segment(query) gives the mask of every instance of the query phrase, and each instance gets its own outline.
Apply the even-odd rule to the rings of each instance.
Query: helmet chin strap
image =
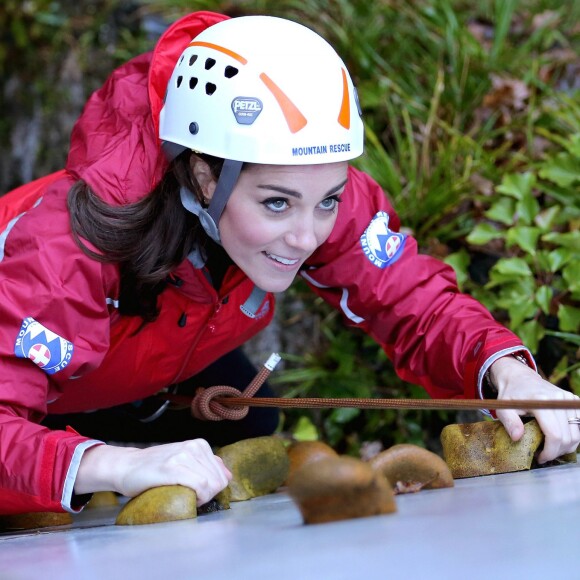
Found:
[[[182,205],[189,211],[198,217],[204,230],[210,238],[220,245],[221,242],[218,225],[222,214],[235,186],[242,168],[244,162],[226,159],[224,163],[214,192],[207,210],[203,208],[195,195],[187,188],[181,186],[180,194]]]
[[[239,177],[244,162],[226,159],[224,163],[208,208],[204,210],[195,194],[185,187],[180,187],[180,197],[184,208],[197,216],[204,230],[211,239],[221,245],[218,223]],[[263,305],[266,292],[254,284],[251,294],[239,308],[249,318],[256,318],[259,310]],[[198,247],[188,256],[196,268],[202,268],[207,258]]]
[[[168,141],[163,141],[161,145],[162,150],[168,162],[173,161],[176,157],[182,153],[187,149],[185,146],[181,145]]]
[[[239,177],[244,162],[229,159],[225,159],[215,190],[210,201],[209,206],[207,211],[217,226],[227,203],[231,195]]]

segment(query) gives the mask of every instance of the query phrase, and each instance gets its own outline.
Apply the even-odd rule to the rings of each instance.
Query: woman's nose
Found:
[[[294,222],[292,229],[288,231],[285,237],[287,242],[291,247],[296,248],[305,253],[312,253],[319,245],[313,220],[301,219]]]

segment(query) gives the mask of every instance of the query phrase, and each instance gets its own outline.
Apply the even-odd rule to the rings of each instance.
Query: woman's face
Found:
[[[249,165],[241,174],[219,222],[219,229],[223,247],[232,259],[258,287],[266,291],[279,292],[288,288],[303,263],[329,236],[337,219],[339,200],[347,181],[347,162],[301,166]]]

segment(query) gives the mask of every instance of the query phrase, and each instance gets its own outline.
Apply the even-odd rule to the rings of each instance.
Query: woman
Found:
[[[230,474],[203,438],[145,448],[112,446],[60,427],[57,416],[80,412],[90,420],[96,409],[109,409],[109,422],[121,423],[129,406],[173,385],[198,377],[266,326],[273,315],[273,292],[283,292],[299,273],[318,294],[342,312],[347,323],[364,329],[384,347],[403,379],[422,384],[433,397],[479,397],[486,385],[504,399],[565,399],[573,396],[540,379],[528,350],[475,301],[458,292],[451,268],[418,253],[413,239],[398,232],[399,220],[373,179],[347,165],[363,151],[363,127],[356,93],[345,66],[330,46],[312,31],[289,21],[265,17],[228,18],[204,11],[180,19],[162,36],[153,53],[137,57],[113,73],[105,85],[91,97],[74,130],[66,169],[7,194],[0,202],[0,421],[0,513],[54,510],[79,511],[95,490],[114,490],[130,497],[157,485],[180,484],[193,488],[203,504],[227,485]],[[575,413],[560,411],[535,411],[547,439],[540,460],[547,461],[578,447],[580,428],[567,422]],[[515,441],[523,435],[522,410],[497,413]],[[253,434],[271,432],[276,427],[269,414],[260,428]],[[213,433],[227,428],[219,421]]]

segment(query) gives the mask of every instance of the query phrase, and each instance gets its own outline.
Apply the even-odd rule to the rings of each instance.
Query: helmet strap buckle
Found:
[[[197,216],[202,227],[209,237],[217,243],[221,244],[218,227],[214,220],[202,206],[195,194],[185,187],[180,187],[180,196],[183,207],[188,211]]]
[[[244,162],[226,159],[224,163],[214,192],[210,201],[208,209],[204,209],[197,197],[187,188],[181,186],[180,193],[181,202],[184,208],[197,216],[204,230],[212,240],[221,245],[218,223],[235,186],[242,168]]]

